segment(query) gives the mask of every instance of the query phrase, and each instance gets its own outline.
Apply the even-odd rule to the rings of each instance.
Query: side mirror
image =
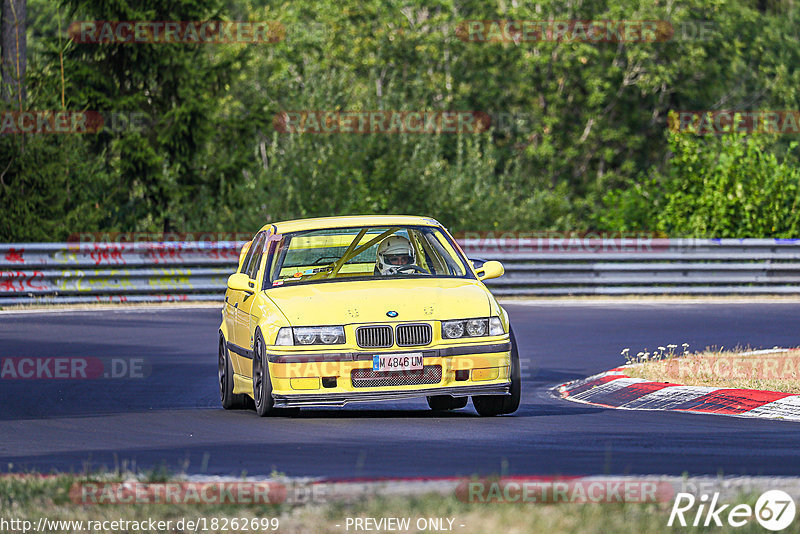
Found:
[[[228,278],[227,285],[228,288],[235,291],[243,291],[251,293],[255,292],[254,291],[254,283],[252,283],[247,275],[243,273],[235,273]]]
[[[497,278],[503,275],[505,271],[503,265],[498,261],[491,260],[485,262],[481,267],[476,270],[476,274],[480,280],[486,280],[490,279]]]

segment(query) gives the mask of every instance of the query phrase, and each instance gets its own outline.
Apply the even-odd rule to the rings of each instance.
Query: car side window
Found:
[[[244,244],[239,254],[239,264],[241,265],[239,272],[245,272],[247,264],[249,260],[250,256],[249,254],[250,248],[253,242],[252,239]]]
[[[249,247],[245,258],[241,265],[239,273],[247,273],[249,263],[252,257],[254,250],[254,243],[257,238],[257,236],[249,243]]]
[[[280,277],[280,273],[277,267],[284,263],[284,260],[289,248],[289,239],[282,237],[274,243],[271,259],[271,265],[268,266],[268,271],[269,277],[265,276],[265,282],[272,282]]]
[[[254,251],[250,262],[249,263],[247,273],[250,279],[254,279],[258,276],[258,271],[261,261],[266,234],[262,232],[258,236],[252,248]]]
[[[258,248],[258,244],[261,238],[262,233],[258,233],[253,239],[250,244],[250,246],[246,256],[241,266],[240,272],[245,274],[249,273],[249,267],[252,259]]]

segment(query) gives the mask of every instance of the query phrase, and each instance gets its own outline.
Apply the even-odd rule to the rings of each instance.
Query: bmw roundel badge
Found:
[[[391,318],[394,318],[398,316],[398,312],[394,311],[387,311],[386,315]]]

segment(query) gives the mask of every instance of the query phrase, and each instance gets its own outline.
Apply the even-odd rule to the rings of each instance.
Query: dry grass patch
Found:
[[[685,385],[764,390],[800,394],[800,349],[774,349],[766,351],[753,351],[737,349],[727,351],[708,348],[703,351],[680,355],[667,355],[653,359],[635,358],[630,366],[625,370],[628,376],[659,382],[668,382]]]
[[[353,526],[346,528],[347,518],[409,518],[413,526],[419,518],[450,518],[454,520],[451,532],[462,534],[481,533],[497,533],[511,534],[532,532],[596,534],[615,533],[660,533],[665,531],[672,503],[631,504],[627,503],[598,504],[483,504],[462,502],[453,495],[436,494],[392,497],[368,496],[355,502],[330,502],[319,504],[265,506],[261,505],[144,504],[80,505],[70,499],[70,489],[74,484],[91,480],[84,476],[60,475],[52,478],[26,477],[0,477],[0,518],[28,521],[35,526],[42,516],[52,521],[83,521],[83,530],[73,524],[60,529],[51,527],[48,532],[86,532],[87,521],[145,521],[149,519],[172,521],[171,533],[181,533],[189,530],[175,526],[178,521],[205,518],[206,532],[293,533],[339,533],[354,532]],[[739,534],[764,531],[752,520],[744,528],[716,527],[715,532],[735,532]],[[265,518],[278,518],[278,529],[252,527]],[[157,531],[128,525],[116,531],[132,533]],[[739,502],[755,503],[753,496],[743,496]],[[231,529],[230,523],[235,518],[239,523],[238,528]],[[413,527],[399,532],[419,532]]]

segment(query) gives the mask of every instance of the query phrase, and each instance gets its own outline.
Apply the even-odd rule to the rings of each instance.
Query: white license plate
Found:
[[[405,354],[382,354],[373,356],[373,371],[394,371],[419,370],[423,370],[423,357],[422,353],[407,353]]]

